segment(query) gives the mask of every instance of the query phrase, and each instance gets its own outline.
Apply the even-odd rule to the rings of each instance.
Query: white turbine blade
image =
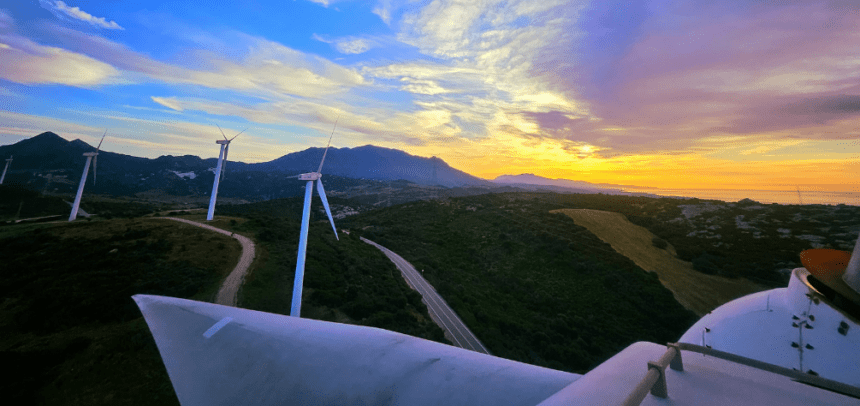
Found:
[[[238,133],[233,137],[228,140],[231,141],[238,137],[239,135],[243,133],[248,129],[249,129],[249,127],[245,129]]]
[[[220,126],[216,124],[216,125],[224,138],[224,139],[229,141],[226,136],[223,132],[223,131],[220,127]]]
[[[321,173],[321,169],[322,169],[327,152],[330,146],[331,141],[336,128],[337,124],[339,120],[339,116],[335,121],[334,127],[329,140],[319,167],[317,173]]]
[[[134,295],[134,299],[141,311],[152,334],[179,402],[184,405],[212,405],[241,403],[247,405],[282,404],[332,405],[339,404],[375,404],[384,403],[416,405],[536,405],[579,379],[579,375],[516,362],[402,334],[375,328],[291,317],[195,301],[148,295]]]
[[[330,207],[325,194],[321,179],[317,179],[317,189],[324,206],[325,210],[334,232],[337,240],[339,239],[330,209]]]

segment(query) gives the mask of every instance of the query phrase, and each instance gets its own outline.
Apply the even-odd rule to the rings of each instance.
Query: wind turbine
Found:
[[[82,195],[91,162],[93,163],[94,173],[94,186],[96,182],[97,166],[97,157],[99,153],[101,144],[106,136],[106,129],[99,143],[95,152],[88,152],[82,155],[87,157],[87,159],[79,185],[76,196],[69,219],[70,222],[75,220],[77,216]]]
[[[10,158],[6,159],[6,164],[3,171],[2,175],[0,175],[0,185],[2,185],[5,178],[6,173],[13,159],[12,158],[14,157],[10,156]]]
[[[320,164],[317,171],[298,175],[297,179],[307,181],[306,185],[300,239],[298,250],[297,262],[292,299],[290,316],[295,317],[300,317],[301,304],[305,261],[306,257],[307,240],[310,217],[310,207],[314,181],[317,181],[317,189],[336,238],[339,240],[330,209],[321,180],[321,170],[323,166],[337,122],[336,122],[331,135]]]
[[[230,142],[242,133],[247,130],[247,128],[238,133],[232,138],[228,139],[219,126],[216,125],[224,138],[223,140],[216,140],[216,144],[221,145],[218,162],[216,168],[214,180],[207,217],[207,221],[213,220],[217,194],[220,182],[220,181],[223,176],[223,171],[227,158]]]

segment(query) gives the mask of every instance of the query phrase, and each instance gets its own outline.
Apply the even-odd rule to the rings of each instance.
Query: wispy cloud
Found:
[[[39,0],[40,4],[45,8],[52,12],[56,16],[61,19],[70,18],[89,24],[96,27],[106,29],[123,30],[125,29],[114,21],[108,21],[103,17],[96,17],[82,10],[78,7],[73,7],[68,5],[64,2],[59,0]]]
[[[343,54],[361,54],[373,48],[379,47],[381,45],[378,40],[369,38],[355,37],[351,36],[342,38],[330,39],[317,34],[313,34],[312,38],[317,41],[330,44],[339,52]]]
[[[24,84],[60,84],[74,86],[90,86],[114,82],[119,75],[119,71],[112,66],[82,54],[69,51],[61,48],[41,45],[17,34],[14,20],[0,9],[0,77],[13,82]]]

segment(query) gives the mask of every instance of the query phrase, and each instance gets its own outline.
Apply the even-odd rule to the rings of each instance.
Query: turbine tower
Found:
[[[99,153],[101,145],[106,135],[106,129],[99,143],[95,152],[88,152],[82,155],[87,157],[87,159],[79,185],[69,218],[70,222],[75,220],[77,216],[83,191],[87,178],[89,168],[91,163],[93,163],[94,171],[94,186],[96,182],[97,168],[97,157]]]
[[[306,257],[307,240],[310,217],[310,207],[314,180],[317,184],[317,189],[336,238],[339,240],[330,209],[321,180],[321,170],[334,132],[334,128],[324,153],[321,162],[317,171],[303,174],[297,176],[298,179],[307,181],[305,193],[300,238],[298,250],[297,262],[292,299],[290,316],[295,317],[300,317],[301,304],[305,261]],[[334,126],[336,130],[337,120]]]
[[[224,166],[226,162],[229,149],[229,144],[242,133],[247,130],[247,128],[238,133],[232,138],[228,139],[219,126],[216,125],[224,138],[223,140],[216,140],[216,144],[221,145],[218,162],[216,168],[212,192],[211,194],[209,207],[207,215],[207,221],[211,221],[214,216],[217,195],[220,182],[223,176]]]
[[[0,185],[2,185],[4,181],[6,174],[7,171],[13,159],[12,158],[14,157],[10,156],[10,158],[6,159],[6,164],[3,171],[2,175],[0,175]]]

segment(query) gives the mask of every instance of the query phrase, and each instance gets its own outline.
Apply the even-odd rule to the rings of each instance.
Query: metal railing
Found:
[[[676,371],[683,371],[683,365],[681,355],[681,350],[699,353],[743,365],[778,374],[788,377],[795,381],[856,398],[860,398],[860,388],[832,380],[752,359],[702,346],[686,343],[668,343],[666,352],[657,362],[649,361],[647,374],[621,405],[628,406],[638,406],[650,392],[654,397],[667,398],[668,394],[665,371],[667,366]]]

